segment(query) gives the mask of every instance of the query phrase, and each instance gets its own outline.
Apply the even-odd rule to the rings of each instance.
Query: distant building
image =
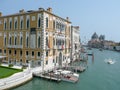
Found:
[[[79,26],[72,26],[71,31],[71,59],[74,60],[81,58],[79,57],[80,55],[80,46],[81,48],[80,41],[80,30]]]
[[[98,48],[103,48],[104,47],[103,42],[104,44],[105,36],[104,35],[100,35],[100,37],[98,36],[96,32],[91,36],[91,40],[89,42],[88,40],[88,45],[89,47]]]
[[[105,36],[104,35],[100,35],[99,39],[100,41],[104,41],[105,40]]]
[[[91,40],[98,40],[99,39],[97,33],[96,32],[92,35]]]
[[[115,42],[111,41],[109,41],[105,40],[104,43],[104,49],[114,50]]]
[[[89,41],[88,42],[88,46],[94,48],[101,48],[111,50],[120,51],[120,43],[117,43],[113,41],[105,40],[105,35],[102,35],[98,36],[96,32],[91,36],[91,40]]]

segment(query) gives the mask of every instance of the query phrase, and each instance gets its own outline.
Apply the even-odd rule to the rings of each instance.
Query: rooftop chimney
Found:
[[[2,12],[0,12],[0,18],[2,16]]]
[[[66,20],[69,21],[69,17],[66,17]]]
[[[52,8],[50,7],[46,10],[51,13],[52,13]]]
[[[19,13],[24,13],[24,9],[20,10],[19,9]]]

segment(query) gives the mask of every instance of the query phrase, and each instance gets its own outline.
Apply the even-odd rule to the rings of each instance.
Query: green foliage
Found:
[[[9,67],[13,67],[13,64],[9,64]]]

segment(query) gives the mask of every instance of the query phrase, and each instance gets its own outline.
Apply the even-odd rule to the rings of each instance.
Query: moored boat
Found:
[[[65,70],[63,70],[59,69],[61,70],[57,70],[53,73],[56,75],[60,75],[60,77],[63,81],[72,82],[74,83],[78,81],[79,79],[79,74],[75,73],[71,71]]]
[[[86,67],[83,66],[79,66],[73,69],[75,70],[73,71],[82,72],[86,70]]]

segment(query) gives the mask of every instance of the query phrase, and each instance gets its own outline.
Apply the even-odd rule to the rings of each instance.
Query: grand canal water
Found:
[[[35,78],[31,81],[22,86],[21,86],[17,88],[11,90],[120,90],[120,53],[112,51],[106,51],[108,50],[99,51],[98,49],[94,49],[92,50],[94,53],[94,60],[93,62],[92,57],[89,56],[88,59],[88,67],[86,71],[82,73],[80,73],[80,78],[78,83],[72,84],[74,83],[62,82],[58,83],[50,81],[47,81],[39,78]],[[116,63],[111,65],[107,64],[104,60],[110,58],[117,60],[116,61]]]

